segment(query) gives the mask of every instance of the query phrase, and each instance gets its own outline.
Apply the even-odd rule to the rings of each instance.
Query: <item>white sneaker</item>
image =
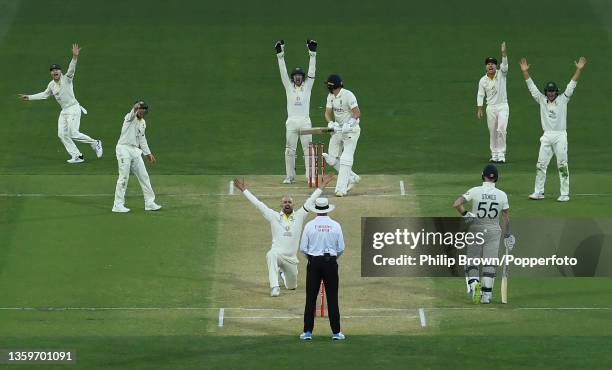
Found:
[[[80,163],[84,162],[84,158],[83,155],[79,155],[81,156],[77,156],[70,158],[72,159],[67,160],[67,163],[76,164],[76,163]]]
[[[535,193],[535,192],[530,195],[529,194],[529,199],[534,200],[540,200],[545,198],[544,193]]]
[[[570,199],[571,198],[567,195],[562,195],[557,198],[558,203],[559,202],[568,202]]]
[[[507,162],[506,161],[505,157],[499,157],[497,161],[497,163],[503,164]]]
[[[125,213],[130,212],[130,209],[126,208],[123,204],[118,204],[120,205],[114,205],[112,209],[112,212],[119,213]]]
[[[156,211],[162,208],[162,206],[155,203],[145,204],[145,211]]]
[[[345,335],[341,332],[339,332],[337,333],[332,335],[332,340],[344,340],[346,339]]]
[[[349,180],[349,182],[347,188],[347,192],[354,188],[355,185],[360,182],[360,176],[356,175],[352,177]]]
[[[280,287],[276,286],[278,287],[275,287],[271,289],[271,294],[270,292],[271,297],[278,297],[280,294]]]
[[[344,197],[345,194],[344,194],[340,192],[336,192],[335,195],[337,197]]]
[[[296,181],[294,179],[290,178],[286,178],[283,180],[283,184],[292,184]]]
[[[100,140],[96,140],[96,142],[91,144],[92,149],[94,150],[97,157],[100,158],[102,157],[103,153],[102,143]]]

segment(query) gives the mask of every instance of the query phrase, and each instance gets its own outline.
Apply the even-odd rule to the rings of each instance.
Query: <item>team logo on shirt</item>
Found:
[[[284,227],[285,231],[283,235],[283,236],[288,237],[292,237],[292,232],[290,230],[291,227],[290,226],[286,226]]]

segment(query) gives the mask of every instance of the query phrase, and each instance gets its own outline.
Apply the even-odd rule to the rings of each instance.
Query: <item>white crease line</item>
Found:
[[[190,311],[203,310],[218,310],[218,308],[206,307],[0,307],[0,310],[31,311],[153,311],[176,310]]]
[[[400,183],[400,194],[401,196],[405,196],[406,195],[405,192],[405,185],[403,180],[400,180],[399,185]]]
[[[276,319],[291,320],[303,319],[303,316],[299,316],[294,316],[227,316],[224,318],[228,319],[259,320],[272,320]],[[360,319],[383,318],[394,318],[409,319],[413,319],[417,317],[416,315],[412,316],[408,316],[402,315],[403,316],[395,315],[341,315],[341,319]]]
[[[224,308],[220,308],[219,311],[218,325],[219,327],[223,327],[224,323]]]
[[[426,321],[425,312],[423,308],[419,308],[418,310],[420,321],[421,327],[425,328],[427,325]]]

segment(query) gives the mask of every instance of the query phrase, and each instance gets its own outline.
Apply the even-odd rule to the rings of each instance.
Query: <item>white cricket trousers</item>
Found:
[[[352,170],[354,159],[354,155],[361,131],[359,125],[353,127],[352,132],[344,134],[340,132],[333,134],[329,142],[328,163],[336,168],[338,172],[338,177],[335,190],[338,193],[346,194],[349,181],[357,176]]]
[[[554,154],[557,160],[557,164],[560,182],[560,195],[564,195],[569,196],[569,179],[567,131],[545,131],[540,140],[540,146],[538,159],[536,167],[535,193],[544,193],[547,168]]]
[[[509,107],[507,103],[501,103],[503,104],[487,105],[486,111],[488,128],[490,135],[490,148],[492,159],[505,159],[506,147],[506,139],[509,116]]]
[[[75,104],[62,110],[58,119],[58,136],[68,153],[73,157],[78,157],[82,154],[74,143],[76,141],[93,145],[97,141],[79,131],[81,114],[82,112],[79,104]]]
[[[279,281],[279,274],[282,270],[285,278],[285,287],[288,289],[297,289],[298,264],[297,261],[293,261],[278,253],[271,249],[267,252],[266,257],[268,267],[270,288],[272,288],[280,286]]]
[[[299,135],[299,129],[311,128],[311,122],[309,117],[289,117],[286,122],[286,142],[285,155],[286,177],[293,180],[296,176],[296,152],[298,139],[300,139],[302,147],[305,166],[305,176],[308,180],[309,157],[308,159],[308,147],[312,140],[312,135]]]
[[[144,196],[145,206],[154,203],[155,199],[155,195],[151,186],[150,179],[145,166],[142,156],[142,151],[138,148],[126,145],[116,145],[116,154],[118,162],[118,170],[119,174],[116,186],[114,205],[125,205],[125,195],[129,179],[130,171],[132,171],[137,178],[139,182]]]

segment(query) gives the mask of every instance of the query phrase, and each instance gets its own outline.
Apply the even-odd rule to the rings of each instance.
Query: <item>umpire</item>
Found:
[[[343,253],[345,247],[342,230],[339,223],[330,218],[327,214],[335,209],[334,205],[330,205],[327,198],[317,198],[314,203],[310,206],[310,210],[317,214],[316,218],[305,225],[301,240],[300,249],[306,256],[308,260],[306,280],[306,299],[304,315],[304,328],[299,338],[303,340],[311,340],[314,326],[314,313],[321,280],[323,280],[327,297],[328,311],[333,340],[344,340],[345,337],[340,330],[340,315],[338,301],[338,290],[339,282],[337,258]]]

